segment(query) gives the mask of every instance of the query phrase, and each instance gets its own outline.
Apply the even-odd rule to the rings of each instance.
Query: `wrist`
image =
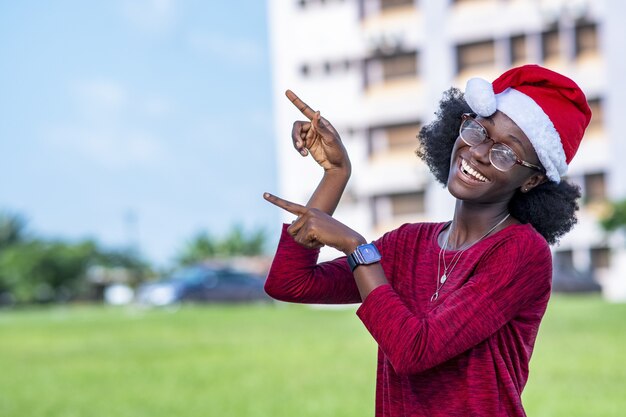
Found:
[[[343,251],[346,256],[347,256],[355,252],[356,248],[361,245],[366,244],[367,242],[364,237],[358,234],[356,235],[351,237],[346,244]]]
[[[324,174],[326,176],[330,176],[345,179],[346,181],[350,178],[351,174],[351,165],[349,159],[343,165],[325,169]]]
[[[382,257],[380,253],[374,243],[367,243],[358,246],[354,252],[349,255],[347,255],[346,260],[350,269],[354,272],[357,267],[364,265],[369,265],[381,262]]]

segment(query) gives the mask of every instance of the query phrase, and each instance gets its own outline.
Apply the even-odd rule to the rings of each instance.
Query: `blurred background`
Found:
[[[293,219],[262,200],[264,190],[304,204],[321,176],[315,162],[294,152],[290,136],[292,121],[303,118],[283,94],[288,87],[337,127],[351,156],[354,174],[335,216],[371,239],[406,222],[449,220],[454,202],[415,155],[419,128],[430,121],[443,91],[478,76],[491,80],[512,66],[535,62],[574,78],[586,93],[594,116],[567,177],[582,189],[578,226],[553,248],[555,293],[539,337],[525,398],[529,415],[624,415],[626,372],[623,368],[626,327],[626,170],[622,120],[626,110],[626,34],[624,5],[616,0],[288,0],[209,2],[189,0],[35,1],[0,3],[0,254],[0,416],[196,415],[273,416],[302,415],[372,416],[376,346],[354,316],[354,307],[320,310],[271,302],[261,290],[283,222]],[[322,251],[322,260],[339,255],[331,250]]]

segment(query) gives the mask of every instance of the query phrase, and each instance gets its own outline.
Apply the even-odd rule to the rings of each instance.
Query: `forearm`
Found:
[[[350,176],[350,164],[348,161],[347,168],[329,170],[325,171],[323,177],[315,191],[307,204],[307,208],[315,208],[324,212],[329,215],[333,214],[339,202]],[[354,278],[359,290],[360,296],[363,301],[371,291],[377,287],[388,283],[381,265],[379,263],[370,265],[361,265],[354,270]],[[353,252],[357,246],[368,242],[360,235],[356,233],[348,237],[348,241],[345,248],[341,248],[347,256]]]
[[[369,265],[359,265],[353,272],[354,278],[360,294],[361,300],[365,300],[367,297],[373,290],[382,285],[389,284],[383,269],[380,263],[376,263]]]
[[[349,161],[345,167],[327,170],[325,171],[322,179],[306,205],[307,208],[316,208],[332,216],[337,207],[351,174],[351,169]]]
[[[265,290],[272,297],[286,302],[335,304],[350,303],[356,303],[360,301],[359,293],[349,268],[345,260],[338,260],[317,264],[318,250],[307,249],[296,243],[288,233],[286,224],[283,229],[275,257],[265,284]]]

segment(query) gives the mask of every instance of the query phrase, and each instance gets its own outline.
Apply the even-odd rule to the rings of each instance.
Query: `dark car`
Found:
[[[163,306],[183,302],[238,302],[267,301],[271,300],[264,291],[264,280],[261,276],[225,268],[214,268],[202,265],[198,265],[179,270],[163,280],[142,285],[137,291],[137,301],[142,304],[157,306]]]

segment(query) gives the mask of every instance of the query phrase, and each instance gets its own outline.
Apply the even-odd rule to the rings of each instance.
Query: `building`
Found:
[[[617,265],[623,263],[623,240],[602,232],[597,220],[606,209],[606,200],[626,198],[626,165],[620,159],[626,152],[626,139],[622,133],[620,119],[626,112],[626,106],[621,98],[626,95],[626,60],[623,50],[626,34],[623,22],[626,12],[616,0],[269,0],[269,22],[273,65],[280,196],[305,203],[322,174],[312,159],[303,160],[292,148],[290,134],[293,121],[303,118],[283,95],[284,89],[291,88],[315,109],[319,109],[339,130],[353,162],[353,177],[335,216],[371,239],[406,222],[447,220],[453,212],[452,198],[433,179],[427,168],[414,154],[419,126],[430,121],[443,91],[453,85],[463,89],[468,78],[478,76],[491,80],[510,67],[526,63],[538,63],[565,74],[576,80],[587,94],[594,116],[578,153],[569,170],[569,178],[581,186],[583,194],[578,226],[553,249],[556,271],[569,280],[592,279],[616,282]],[[616,288],[626,286],[626,276]]]

